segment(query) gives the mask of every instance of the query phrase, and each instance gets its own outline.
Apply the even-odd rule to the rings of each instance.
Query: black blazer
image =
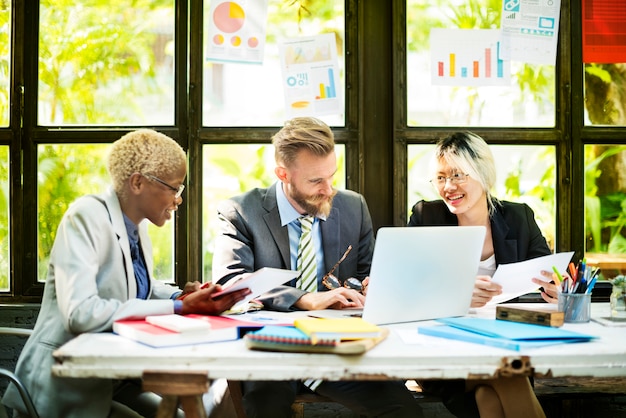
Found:
[[[534,213],[528,205],[524,204],[505,201],[496,201],[495,210],[490,217],[496,265],[507,263],[523,261],[552,253],[534,218]],[[449,211],[443,200],[429,201],[423,200],[414,205],[408,226],[435,226],[458,225],[458,217]]]

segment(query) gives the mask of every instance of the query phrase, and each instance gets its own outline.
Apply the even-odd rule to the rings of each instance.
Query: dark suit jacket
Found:
[[[490,218],[495,256],[497,265],[505,263],[518,262],[550,254],[552,254],[534,218],[534,214],[528,205],[499,200],[495,205],[496,209]],[[442,200],[430,201],[431,202],[421,200],[415,205],[408,226],[432,226],[459,225],[456,215],[452,214]]]
[[[276,198],[277,183],[266,189],[257,188],[218,204],[218,214],[221,224],[220,234],[217,238],[213,261],[213,281],[222,284],[247,272],[253,272],[263,267],[291,269],[288,232],[287,226],[282,227]],[[352,277],[363,279],[369,274],[373,252],[374,242],[373,228],[368,208],[364,198],[360,194],[347,190],[341,190],[334,198],[331,212],[327,219],[320,223],[325,270],[329,271],[350,244],[354,248],[333,274],[343,280]],[[288,286],[281,286],[260,298],[266,308],[276,310],[291,310],[293,304],[305,293],[295,287],[295,280]],[[318,276],[318,291],[325,289]]]

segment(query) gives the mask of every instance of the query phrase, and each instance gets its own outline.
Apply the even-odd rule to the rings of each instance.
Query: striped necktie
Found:
[[[315,251],[312,240],[312,232],[313,216],[304,216],[299,218],[301,226],[301,234],[298,248],[297,269],[301,274],[298,279],[296,284],[299,289],[309,292],[317,292],[317,271]]]

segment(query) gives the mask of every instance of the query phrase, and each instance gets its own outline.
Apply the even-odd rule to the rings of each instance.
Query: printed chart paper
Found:
[[[268,5],[267,0],[252,0],[222,1],[212,0],[207,19],[207,42],[206,59],[210,61],[260,64],[263,62],[266,32],[267,11]]]
[[[337,53],[336,39],[333,33],[289,39],[282,43],[280,52],[283,78],[283,86],[285,101],[285,112],[288,118],[300,116],[319,116],[343,113],[343,101],[341,91]]]
[[[504,59],[529,63],[555,65],[557,44],[559,30],[560,0],[503,0],[502,7],[501,27],[503,44],[502,55]]]
[[[443,29],[436,28],[431,30],[430,36],[431,52],[431,80],[433,85],[468,86],[510,86],[510,61],[502,59],[501,35],[499,30],[485,30]]]

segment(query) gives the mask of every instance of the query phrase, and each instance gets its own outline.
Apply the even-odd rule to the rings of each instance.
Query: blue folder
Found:
[[[557,328],[492,319],[462,317],[460,318],[445,318],[438,320],[442,325],[418,327],[418,332],[422,334],[458,340],[509,349],[518,351],[524,349],[541,347],[549,345],[590,341],[597,337],[589,335]]]

